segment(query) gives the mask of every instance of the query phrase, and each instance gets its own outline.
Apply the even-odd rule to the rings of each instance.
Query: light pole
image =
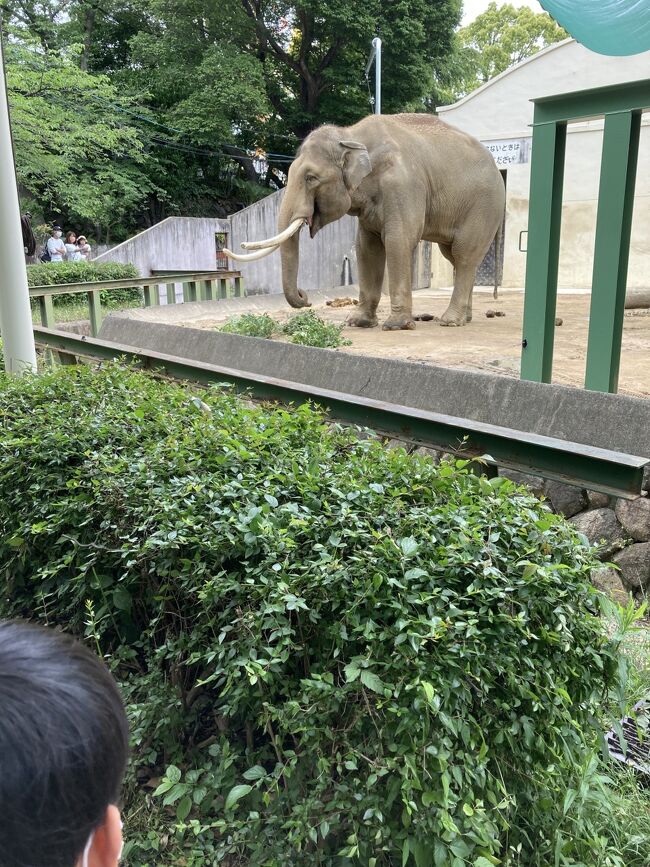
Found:
[[[7,92],[2,43],[2,32],[0,27],[0,155],[0,215],[2,222],[0,238],[0,332],[2,339],[5,371],[17,374],[36,369],[36,358],[22,235],[20,224],[20,215],[11,132],[10,128]]]
[[[374,114],[381,114],[381,63],[382,41],[378,36],[372,39],[372,46],[370,56],[366,68],[366,78],[367,78],[374,59],[375,65],[375,86],[374,109]]]

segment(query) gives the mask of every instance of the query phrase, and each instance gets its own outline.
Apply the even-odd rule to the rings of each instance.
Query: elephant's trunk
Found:
[[[290,306],[297,308],[311,306],[306,293],[298,287],[297,283],[299,262],[299,243],[300,233],[296,232],[283,243],[281,247],[282,275],[283,291],[286,299]],[[288,191],[285,194],[280,210],[278,228],[280,234],[288,227],[295,218],[291,210]]]

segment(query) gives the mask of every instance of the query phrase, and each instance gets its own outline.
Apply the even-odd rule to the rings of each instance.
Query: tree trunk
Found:
[[[84,46],[80,61],[80,67],[82,71],[87,72],[89,65],[89,60],[95,23],[96,9],[92,6],[88,6],[86,10],[84,25]]]

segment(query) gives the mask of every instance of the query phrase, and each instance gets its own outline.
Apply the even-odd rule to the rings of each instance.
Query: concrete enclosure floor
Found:
[[[441,327],[437,321],[418,322],[415,331],[383,332],[381,328],[365,329],[346,327],[342,334],[353,344],[338,351],[492,372],[519,378],[524,295],[521,290],[500,290],[498,301],[493,300],[492,290],[477,289],[474,295],[474,314],[472,323],[460,328]],[[553,383],[583,387],[584,381],[590,297],[587,293],[563,293],[558,294],[557,313],[563,324],[556,326]],[[282,322],[297,312],[288,307],[281,296],[255,296],[232,303],[215,302],[133,311],[137,318],[168,322],[173,311],[173,324],[204,328],[216,328],[236,312],[268,310],[275,319]],[[650,397],[650,310],[626,311],[619,385],[619,393]],[[426,313],[439,317],[446,308],[450,293],[437,290],[421,290],[414,293],[414,315]],[[315,301],[313,310],[325,320],[343,323],[354,308],[350,306],[334,308],[325,304],[325,295],[312,293]],[[356,287],[349,286],[325,293],[329,297],[356,297]],[[379,310],[380,325],[389,313],[389,300],[383,297]],[[486,318],[488,310],[502,311],[506,316]]]

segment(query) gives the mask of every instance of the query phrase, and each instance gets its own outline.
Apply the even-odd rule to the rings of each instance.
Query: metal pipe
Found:
[[[382,47],[382,41],[379,37],[375,37],[372,44],[375,50],[375,98],[374,113],[378,115],[381,114],[381,69]]]
[[[2,265],[0,280],[0,331],[2,339],[5,370],[18,375],[29,370],[36,371],[36,357],[22,235],[20,224],[20,212],[11,134],[2,41],[0,36],[0,153],[4,156],[0,160],[0,212],[3,218],[3,228],[0,234],[0,261]]]

